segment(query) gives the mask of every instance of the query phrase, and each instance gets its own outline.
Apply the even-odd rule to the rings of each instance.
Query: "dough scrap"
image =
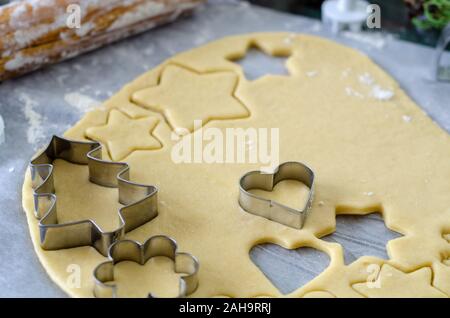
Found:
[[[433,282],[433,286],[448,295],[450,295],[450,264],[448,258],[446,264],[445,260],[443,263],[434,263],[433,266],[433,275],[434,273]]]
[[[356,284],[352,286],[359,292],[368,297],[374,297],[378,298],[382,297],[389,298],[397,298],[401,297],[416,298],[436,298],[447,297],[446,295],[430,285],[432,274],[431,268],[427,267],[422,268],[410,273],[404,273],[396,269],[388,264],[384,264],[381,268],[377,280],[380,285],[375,284],[368,286],[367,282]]]
[[[199,287],[192,297],[224,296],[239,297],[267,296],[272,297],[283,296],[250,260],[248,251],[257,243],[272,242],[289,249],[309,246],[327,253],[331,259],[329,267],[313,280],[286,296],[299,297],[318,291],[325,291],[337,297],[363,297],[351,286],[368,280],[368,266],[375,264],[391,270],[397,282],[396,288],[380,289],[375,296],[408,296],[404,289],[432,291],[433,296],[450,295],[446,280],[449,275],[441,256],[450,254],[450,243],[442,237],[449,234],[450,202],[450,139],[448,134],[434,123],[399,87],[397,83],[366,56],[354,50],[314,36],[279,33],[260,33],[228,37],[177,55],[127,85],[98,109],[86,115],[64,136],[80,140],[99,137],[94,132],[106,124],[108,115],[118,111],[132,118],[157,117],[160,121],[151,134],[163,145],[159,150],[128,151],[149,136],[145,133],[116,145],[116,152],[130,164],[132,180],[160,187],[158,217],[125,236],[142,242],[151,235],[166,234],[177,240],[180,251],[192,253],[200,260]],[[194,109],[200,119],[215,118],[203,125],[220,129],[257,127],[280,128],[280,161],[297,160],[312,166],[316,174],[316,194],[311,213],[303,229],[299,231],[241,211],[237,203],[239,177],[247,171],[258,169],[260,164],[174,164],[171,160],[171,149],[175,142],[171,139],[172,125],[190,125],[183,120],[192,118]],[[39,245],[39,230],[33,212],[33,200],[29,172],[23,185],[23,203],[36,253],[51,278],[69,295],[77,297],[92,297],[92,269],[105,258],[89,246],[56,251],[43,251]],[[335,213],[364,214],[380,210],[388,228],[405,235],[389,242],[387,248],[390,260],[364,256],[349,265],[344,264],[342,246],[319,239],[335,230]],[[93,219],[114,220],[117,212],[116,190],[87,185],[87,167],[77,167],[82,171],[72,185],[66,177],[75,166],[65,162],[57,167],[57,183],[71,186],[58,208],[63,215],[78,210],[83,195],[102,195],[105,199],[102,209],[106,214],[98,215],[99,204],[96,200],[82,202]],[[256,46],[268,54],[289,55],[286,65],[291,76],[264,76],[254,81],[247,81],[239,66],[231,60],[244,56],[250,46]],[[188,108],[174,108],[173,113],[164,114],[165,108],[183,101],[171,82],[164,83],[168,93],[164,97],[158,86],[160,77],[167,71],[181,78],[186,72],[197,73],[198,77],[211,76],[211,88],[218,91],[203,91],[199,104]],[[367,80],[361,81],[359,77],[367,72],[381,90],[393,92],[389,98],[375,98]],[[67,269],[70,264],[80,265],[81,286],[70,286]],[[232,92],[229,85],[220,85],[214,80],[225,75],[237,78],[237,85]],[[186,98],[195,98],[198,88],[193,81],[184,84]],[[156,113],[151,107],[158,98],[164,101]],[[135,126],[128,125],[125,132],[135,137]],[[108,123],[111,129],[124,130],[120,123]],[[146,286],[136,285],[136,294],[147,292]],[[108,145],[114,136],[102,135],[102,142]],[[237,99],[246,111],[237,113]],[[306,75],[311,69],[316,71],[314,78]],[[136,273],[130,267],[127,271],[132,278]],[[225,101],[236,105],[225,109]],[[431,287],[431,268],[435,275]],[[217,100],[217,96],[228,96],[223,100]]]

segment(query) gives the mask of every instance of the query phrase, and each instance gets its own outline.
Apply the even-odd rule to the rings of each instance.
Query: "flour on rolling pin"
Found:
[[[70,58],[123,38],[174,20],[182,14],[189,12],[205,0],[23,0],[13,2],[7,5],[0,6],[0,81],[15,76],[34,70],[44,65]],[[68,10],[69,6],[78,10],[80,23],[79,27],[73,27],[68,24],[70,15],[75,13]]]

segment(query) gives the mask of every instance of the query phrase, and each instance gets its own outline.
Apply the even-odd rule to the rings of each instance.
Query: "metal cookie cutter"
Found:
[[[435,51],[435,55],[433,61],[433,72],[432,76],[434,80],[441,81],[450,81],[450,66],[441,65],[441,61],[445,51],[447,47],[450,43],[450,24],[448,24],[442,32],[437,44]]]
[[[242,176],[239,183],[240,187],[239,200],[239,204],[245,211],[268,219],[300,230],[303,227],[307,214],[311,207],[313,199],[314,175],[313,171],[305,165],[299,162],[286,162],[279,165],[275,172],[270,174],[259,171],[251,171]],[[310,188],[308,200],[304,208],[300,210],[292,208],[271,200],[262,198],[247,191],[251,189],[260,189],[268,191],[272,191],[274,186],[279,182],[288,179],[300,181]]]
[[[110,162],[102,160],[102,145],[97,142],[72,141],[58,136],[54,136],[47,147],[31,161],[30,166],[35,209],[35,216],[39,219],[40,237],[41,247],[46,250],[55,250],[89,245],[94,247],[99,253],[106,256],[110,245],[122,237],[126,233],[144,224],[157,216],[157,194],[158,190],[155,186],[139,184],[129,181],[129,167],[127,163],[117,162]],[[62,159],[75,164],[89,165],[89,181],[101,186],[118,188],[119,202],[124,205],[118,212],[120,223],[118,228],[109,232],[105,232],[92,220],[84,220],[58,224],[58,218],[56,206],[56,199],[53,175],[53,164],[54,159]]]
[[[177,244],[175,240],[163,235],[150,237],[143,245],[136,241],[130,240],[122,240],[116,242],[110,247],[108,255],[110,260],[99,264],[94,270],[93,274],[95,283],[94,288],[94,296],[100,298],[117,298],[117,285],[113,284],[114,278],[114,266],[118,263],[124,261],[132,261],[144,265],[150,258],[158,256],[164,256],[168,257],[174,261],[176,273],[184,273],[185,275],[180,277],[180,281],[178,298],[187,296],[194,292],[198,285],[198,275],[199,264],[197,259],[190,254],[177,252]],[[156,298],[150,292],[147,297]]]

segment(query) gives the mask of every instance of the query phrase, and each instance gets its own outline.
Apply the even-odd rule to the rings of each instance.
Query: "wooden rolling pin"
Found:
[[[32,71],[45,65],[58,62],[97,48],[123,38],[175,20],[179,16],[190,12],[204,0],[20,0],[0,7],[0,81]],[[76,14],[78,14],[80,24],[76,25]]]

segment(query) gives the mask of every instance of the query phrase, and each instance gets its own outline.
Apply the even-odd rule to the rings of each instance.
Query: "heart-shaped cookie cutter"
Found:
[[[314,173],[309,167],[302,163],[293,161],[280,164],[273,173],[266,173],[259,171],[251,171],[242,176],[239,182],[240,189],[239,198],[239,203],[242,209],[249,213],[257,215],[284,225],[298,229],[302,228],[312,204],[314,192]],[[295,209],[274,201],[260,197],[247,191],[253,189],[260,189],[268,191],[272,191],[275,185],[284,180],[296,180],[308,186],[310,190],[308,199],[303,209]]]
[[[93,271],[93,275],[95,283],[94,288],[94,296],[98,298],[117,298],[117,285],[113,284],[114,278],[114,266],[118,263],[124,261],[131,261],[143,265],[152,257],[163,256],[170,258],[174,261],[175,273],[181,273],[186,275],[180,277],[178,298],[187,296],[194,292],[198,285],[198,276],[199,264],[197,259],[192,255],[188,253],[182,253],[177,251],[177,245],[176,241],[169,237],[164,235],[159,235],[148,238],[143,244],[133,240],[120,240],[111,245],[108,254],[109,260],[98,265]],[[147,297],[155,298],[155,295],[149,293]]]

